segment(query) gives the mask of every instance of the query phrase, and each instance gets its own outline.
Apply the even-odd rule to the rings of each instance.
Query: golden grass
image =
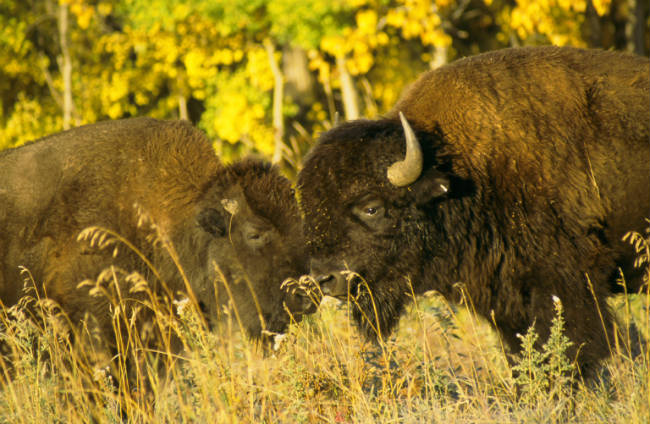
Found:
[[[592,383],[568,382],[546,372],[547,386],[541,390],[533,386],[541,381],[536,368],[529,386],[523,387],[512,376],[498,338],[487,323],[468,312],[465,305],[450,305],[437,295],[429,292],[411,306],[394,334],[378,346],[363,342],[352,324],[347,306],[327,298],[316,314],[292,326],[277,350],[264,351],[241,335],[235,318],[224,321],[216,331],[209,332],[191,303],[176,305],[181,319],[169,319],[169,308],[154,313],[154,325],[174,331],[185,349],[176,355],[169,348],[156,353],[136,343],[137,336],[129,334],[112,363],[120,364],[111,372],[92,365],[92,361],[71,342],[69,328],[63,315],[46,300],[38,302],[31,309],[18,306],[2,310],[0,317],[0,347],[5,355],[0,358],[0,423],[174,423],[178,422],[215,423],[421,423],[425,422],[480,423],[562,423],[567,422],[650,423],[650,353],[646,344],[642,355],[633,360],[625,354],[625,340],[614,341],[612,358],[605,363],[602,379]],[[648,338],[650,295],[647,288],[643,294],[614,298],[611,303],[619,313],[625,336],[632,321]],[[125,358],[135,351],[139,359],[139,379],[134,383],[127,375]],[[28,314],[44,315],[42,319],[30,319]]]
[[[10,313],[12,320],[5,319],[4,341],[16,354],[11,365],[4,363],[0,399],[0,422],[14,423],[143,422],[342,422],[569,422],[646,423],[649,417],[648,371],[648,351],[634,362],[618,352],[604,365],[609,374],[603,382],[586,387],[581,383],[565,394],[541,392],[525,400],[519,396],[497,339],[487,324],[460,308],[452,309],[435,295],[420,299],[402,320],[397,333],[379,347],[361,341],[347,316],[347,308],[335,302],[325,302],[317,314],[298,325],[293,326],[278,350],[267,354],[240,336],[233,323],[225,323],[218,334],[206,332],[191,309],[184,310],[179,329],[188,349],[177,358],[162,365],[172,377],[164,381],[159,378],[156,364],[148,362],[144,372],[151,382],[150,390],[123,390],[108,372],[85,365],[63,333],[55,328],[56,316],[50,316],[40,328],[14,308]],[[638,296],[630,304],[635,313],[646,307]]]

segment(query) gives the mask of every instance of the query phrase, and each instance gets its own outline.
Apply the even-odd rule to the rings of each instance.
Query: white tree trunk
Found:
[[[360,115],[359,112],[358,97],[353,80],[348,70],[347,69],[345,57],[337,57],[336,63],[340,78],[342,98],[346,120],[351,120],[358,119]]]
[[[62,98],[63,102],[62,106],[63,110],[63,129],[69,129],[71,121],[73,109],[72,94],[71,79],[72,67],[70,53],[68,43],[68,6],[65,4],[60,4],[58,11],[58,20],[59,40],[62,54],[60,66],[63,82],[63,93]]]
[[[441,67],[447,63],[448,53],[448,47],[444,46],[434,46],[432,53],[432,59],[429,63],[430,69],[435,69]]]
[[[330,79],[329,75],[323,83],[323,88],[325,92],[327,100],[328,109],[331,123],[332,126],[335,126],[339,124],[340,117],[335,105]]]
[[[315,90],[316,80],[309,68],[309,60],[306,51],[300,47],[290,46],[285,46],[282,50],[282,62],[281,70],[283,75],[284,85],[284,93],[285,99],[289,99],[302,108],[309,108],[314,104],[316,97]]]
[[[187,103],[187,97],[184,95],[179,93],[178,96],[179,115],[179,119],[184,120],[189,120],[189,117]]]
[[[282,160],[284,147],[283,141],[284,133],[284,124],[282,107],[284,94],[284,79],[281,71],[275,58],[275,47],[269,39],[264,42],[268,57],[271,69],[274,79],[273,102],[273,110],[272,115],[274,134],[274,153],[272,159],[272,163],[277,164]]]

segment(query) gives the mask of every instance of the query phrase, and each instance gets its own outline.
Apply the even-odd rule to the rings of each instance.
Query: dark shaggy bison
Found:
[[[349,292],[358,299],[354,317],[367,336],[390,333],[411,296],[410,280],[415,294],[435,289],[447,298],[459,300],[459,281],[478,312],[493,323],[514,352],[521,346],[517,336],[533,324],[544,340],[554,315],[553,295],[564,304],[567,334],[574,343],[570,352],[587,369],[606,355],[614,341],[614,318],[606,303],[607,297],[622,290],[616,283],[619,266],[626,274],[629,291],[640,288],[639,271],[632,267],[634,252],[620,240],[628,230],[642,230],[650,205],[649,59],[622,53],[572,48],[541,47],[508,49],[466,58],[422,75],[383,119],[351,121],[324,133],[307,158],[297,183],[306,236],[313,256],[312,272],[325,294],[345,298]],[[345,279],[345,270],[355,271],[360,277]]]
[[[136,118],[87,125],[47,137],[36,142],[0,153],[0,298],[5,305],[13,305],[24,292],[19,266],[29,269],[40,295],[56,300],[74,322],[94,322],[106,339],[112,339],[111,304],[105,296],[90,296],[88,287],[77,287],[82,280],[97,282],[101,272],[108,270],[100,279],[117,280],[123,297],[133,298],[134,306],[142,299],[130,291],[134,271],[147,280],[153,292],[169,301],[179,293],[195,297],[210,323],[218,319],[225,305],[232,301],[245,328],[252,337],[260,337],[264,330],[281,333],[291,320],[285,306],[298,318],[309,310],[307,299],[281,290],[282,280],[308,272],[298,208],[289,181],[268,165],[254,160],[247,160],[228,166],[221,165],[206,136],[186,122]],[[90,227],[96,227],[94,243],[78,239],[79,233]],[[103,249],[96,247],[117,236],[126,240]],[[85,238],[92,240],[92,230]]]

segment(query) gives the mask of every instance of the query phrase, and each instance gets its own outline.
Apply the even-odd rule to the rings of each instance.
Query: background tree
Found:
[[[289,175],[293,174],[318,133],[332,126],[335,120],[377,116],[391,108],[406,85],[424,71],[463,56],[509,46],[550,44],[628,50],[647,55],[650,50],[648,3],[637,0],[273,0],[4,0],[0,5],[0,150],[67,128],[100,120],[144,115],[168,119],[188,119],[207,132],[225,161],[253,152],[281,164]]]

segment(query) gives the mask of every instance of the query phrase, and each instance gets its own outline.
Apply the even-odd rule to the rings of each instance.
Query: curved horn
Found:
[[[422,153],[420,144],[416,137],[414,132],[402,112],[399,112],[400,119],[404,130],[406,141],[406,152],[404,160],[393,163],[387,170],[387,176],[390,182],[395,186],[400,187],[408,185],[415,181],[420,176],[422,169]]]

